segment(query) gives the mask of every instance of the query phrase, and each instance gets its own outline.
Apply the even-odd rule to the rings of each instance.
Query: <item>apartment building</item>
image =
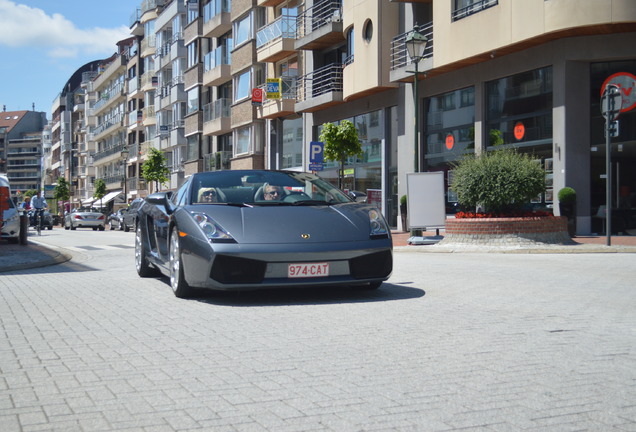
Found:
[[[46,123],[46,113],[33,111],[4,111],[0,112],[0,173],[6,174],[11,186],[12,193],[23,192],[29,190],[42,190],[42,165],[41,160],[43,152],[43,133]]]
[[[596,217],[606,200],[604,119],[600,110],[600,96],[607,82],[618,82],[623,86],[624,111],[619,115],[620,135],[611,141],[612,185],[612,204],[620,218],[612,225],[635,222],[629,209],[635,208],[636,176],[636,111],[629,95],[636,79],[636,8],[631,0],[470,0],[405,3],[401,12],[400,29],[391,42],[391,81],[397,83],[413,83],[414,66],[406,54],[404,40],[415,26],[429,38],[424,58],[419,62],[418,99],[421,124],[419,142],[420,166],[429,171],[445,171],[447,180],[452,173],[452,163],[468,153],[490,151],[500,148],[512,148],[533,155],[545,170],[548,187],[547,193],[535,199],[537,205],[554,206],[555,214],[559,213],[556,196],[560,187],[569,186],[577,190],[577,225],[579,233],[602,232],[602,218]],[[399,194],[405,193],[404,174],[412,170],[414,153],[411,149],[414,138],[412,84],[406,84],[398,128],[403,132],[397,136],[399,183]],[[452,191],[447,191],[447,200],[454,200]]]

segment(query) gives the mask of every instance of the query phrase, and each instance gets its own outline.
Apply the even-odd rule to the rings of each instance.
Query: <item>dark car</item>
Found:
[[[42,212],[41,228],[51,230],[53,229],[53,218],[51,214],[47,209]],[[29,223],[30,227],[36,227],[37,223],[37,219],[35,215],[35,211],[31,209],[28,213],[29,219]]]
[[[124,228],[123,218],[125,213],[127,212],[127,209],[120,209],[115,212],[111,213],[108,218],[108,222],[109,224],[110,230],[123,230]]]
[[[206,288],[220,290],[243,290],[278,287],[324,286],[356,286],[376,290],[392,273],[392,240],[387,223],[375,206],[355,202],[346,194],[329,183],[310,173],[257,170],[228,170],[193,174],[176,192],[161,192],[150,195],[140,209],[135,239],[135,263],[138,274],[143,277],[164,273],[170,277],[170,284],[177,298],[192,295],[192,288]]]
[[[135,198],[130,204],[122,219],[124,232],[129,232],[132,228],[133,230],[136,228],[138,213],[139,208],[144,204],[145,200],[142,198]]]

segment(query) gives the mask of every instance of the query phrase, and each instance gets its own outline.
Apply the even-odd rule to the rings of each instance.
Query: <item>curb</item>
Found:
[[[636,253],[636,246],[608,246],[592,244],[582,244],[578,243],[567,245],[542,245],[530,246],[526,245],[510,246],[477,246],[473,244],[458,244],[446,243],[448,244],[420,245],[402,246],[394,247],[395,252],[437,253],[489,253],[512,254],[583,254],[606,253]]]
[[[44,267],[59,264],[72,260],[72,255],[64,251],[60,248],[49,246],[29,239],[27,245],[19,245],[12,247],[14,245],[0,245],[0,252],[9,252],[11,256],[4,257],[0,256],[0,273],[4,272],[15,271]]]

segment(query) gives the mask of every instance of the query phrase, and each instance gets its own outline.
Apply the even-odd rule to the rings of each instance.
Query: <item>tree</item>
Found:
[[[106,185],[103,179],[96,179],[94,182],[94,197],[100,200],[100,207],[101,209],[102,204],[101,200],[106,193]]]
[[[324,152],[324,159],[328,161],[335,161],[339,162],[339,180],[338,187],[342,190],[344,181],[344,166],[347,158],[351,156],[362,156],[363,153],[357,130],[352,122],[348,120],[343,120],[338,126],[333,123],[324,123],[319,139],[325,143]]]
[[[487,212],[500,212],[505,213],[520,209],[534,198],[545,191],[545,173],[539,164],[528,155],[522,155],[513,150],[498,150],[477,156],[471,155],[464,158],[454,165],[451,188],[457,195],[459,203],[464,206],[473,207],[482,206]]]
[[[57,184],[54,188],[53,195],[55,200],[60,201],[67,202],[70,198],[70,189],[69,184],[64,177],[59,177],[57,180]]]
[[[159,185],[165,184],[168,180],[168,176],[170,172],[166,165],[167,159],[161,151],[155,148],[151,148],[147,159],[143,164],[141,169],[143,178],[150,182],[155,181],[155,191],[159,190]]]

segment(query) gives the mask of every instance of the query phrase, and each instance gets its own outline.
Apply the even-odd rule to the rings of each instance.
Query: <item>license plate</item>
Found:
[[[314,263],[292,264],[288,264],[288,278],[293,278],[324,277],[329,276],[329,263],[324,262],[322,263]]]

